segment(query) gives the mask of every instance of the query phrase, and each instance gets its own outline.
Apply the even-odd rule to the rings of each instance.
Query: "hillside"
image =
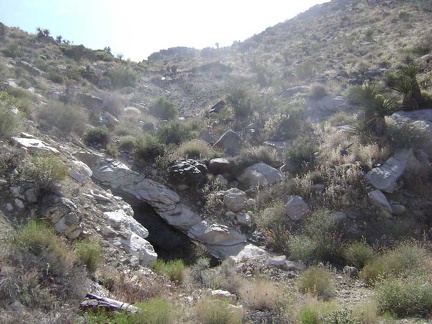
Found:
[[[164,49],[137,63],[113,56],[110,49],[90,49],[50,35],[49,29],[37,29],[35,35],[0,23],[0,238],[0,323],[428,323],[432,313],[431,261],[432,177],[432,36],[430,24],[432,9],[430,1],[362,1],[332,0],[229,47],[197,49],[182,47]]]

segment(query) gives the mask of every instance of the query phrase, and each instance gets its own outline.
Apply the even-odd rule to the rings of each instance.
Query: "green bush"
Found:
[[[74,133],[80,136],[84,133],[87,127],[88,119],[88,115],[84,108],[79,107],[62,103],[58,101],[49,101],[47,105],[42,106],[39,111],[39,120],[43,128],[50,129],[54,126],[56,127],[58,131],[65,135],[69,135],[70,133]]]
[[[125,136],[123,136],[119,138],[119,141],[118,146],[119,150],[126,152],[133,152],[137,145],[136,143],[137,139],[133,136],[129,135]]]
[[[369,284],[373,284],[385,278],[391,278],[416,274],[421,276],[427,268],[430,257],[426,248],[415,242],[402,242],[392,249],[384,251],[381,255],[373,259],[365,265],[359,276]]]
[[[313,99],[318,100],[328,95],[326,87],[324,85],[317,83],[315,83],[311,85],[309,91],[309,97]]]
[[[329,270],[323,267],[311,267],[306,270],[298,277],[297,281],[297,285],[300,292],[304,293],[308,293],[322,299],[327,300],[334,296],[334,284],[332,279],[332,275]]]
[[[140,164],[144,163],[148,161],[152,161],[156,159],[156,158],[165,154],[165,145],[158,140],[155,136],[149,134],[137,139],[136,148],[134,152],[134,156],[137,163]]]
[[[51,193],[56,191],[58,183],[68,175],[68,169],[65,163],[62,162],[60,158],[54,155],[37,155],[28,157],[19,165],[17,179],[21,181],[31,181],[35,183],[39,192],[39,196],[42,197],[46,194]]]
[[[193,133],[191,128],[189,124],[179,121],[170,121],[158,129],[157,134],[159,141],[167,145],[172,144],[178,145],[185,141],[189,140],[193,137]]]
[[[64,78],[63,76],[59,74],[54,72],[50,72],[47,76],[47,79],[55,83],[59,84],[63,84],[64,82]]]
[[[389,313],[397,316],[398,317],[428,317],[432,311],[432,285],[424,278],[420,277],[418,278],[393,278],[385,280],[376,286],[376,296],[378,303],[379,311],[382,313]]]
[[[173,307],[169,302],[161,298],[152,298],[147,301],[140,303],[136,305],[141,311],[133,316],[134,320],[133,323],[164,324],[168,324],[173,323],[175,314]]]
[[[137,73],[133,70],[131,66],[127,65],[126,66],[122,65],[112,69],[107,72],[107,76],[110,78],[112,87],[117,88],[131,87],[135,87],[138,80],[138,78]]]
[[[324,209],[318,210],[311,214],[305,222],[301,233],[293,234],[289,239],[288,245],[292,257],[307,262],[331,262],[337,264],[343,264],[341,230],[339,225],[333,215],[331,211]]]
[[[87,145],[100,145],[105,148],[108,144],[110,140],[110,134],[108,128],[104,126],[100,126],[102,127],[98,127],[90,129],[86,134],[84,139]]]
[[[7,139],[17,134],[21,126],[21,122],[20,117],[17,113],[13,111],[13,98],[1,91],[0,96],[0,139]]]
[[[171,281],[174,281],[182,284],[185,278],[185,269],[186,269],[183,261],[181,260],[164,261],[160,259],[157,259],[155,263],[153,265],[153,270],[158,274],[167,276]]]
[[[76,244],[76,253],[78,258],[86,267],[89,272],[94,273],[98,267],[101,257],[101,253],[99,244],[94,242],[80,242]]]
[[[230,91],[227,97],[227,102],[229,106],[233,109],[235,117],[237,120],[246,119],[253,111],[253,105],[251,97],[247,90],[244,88],[235,88]]]
[[[287,149],[286,154],[286,162],[290,170],[295,173],[305,172],[314,168],[316,160],[316,155],[318,151],[318,147],[314,139],[306,137],[300,137],[295,140],[291,146]]]
[[[228,303],[217,300],[207,298],[200,300],[196,307],[197,317],[199,323],[214,324],[238,324],[242,323],[243,314],[239,311],[228,309]]]
[[[354,242],[344,247],[343,253],[346,260],[349,266],[353,266],[359,269],[362,269],[366,263],[370,262],[375,256],[374,252],[371,246],[370,246],[364,242]]]
[[[175,119],[178,115],[178,110],[173,103],[168,100],[168,99],[161,97],[150,103],[149,107],[151,114],[163,120],[171,120]]]
[[[202,140],[195,139],[182,143],[175,151],[173,155],[179,159],[183,158],[198,159],[207,159],[215,156],[216,152],[208,143]]]

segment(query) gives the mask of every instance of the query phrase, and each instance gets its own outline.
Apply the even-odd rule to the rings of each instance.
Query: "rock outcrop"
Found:
[[[218,257],[223,258],[239,253],[245,245],[246,241],[246,237],[234,228],[224,226],[203,221],[199,215],[183,204],[181,203],[179,195],[164,185],[147,178],[129,169],[126,165],[119,162],[109,160],[96,166],[93,170],[93,178],[102,184],[124,194],[131,195],[139,201],[147,203],[154,209],[156,213],[170,225],[178,229],[184,233],[190,238],[202,244],[214,255]]]

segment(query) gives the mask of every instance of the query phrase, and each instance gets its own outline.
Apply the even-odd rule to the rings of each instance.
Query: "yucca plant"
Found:
[[[383,97],[376,85],[367,83],[366,83],[352,95],[355,96],[355,100],[359,102],[364,113],[363,126],[363,130],[370,132],[379,137],[384,136],[387,132],[387,126],[384,118],[396,110],[397,106],[396,102],[392,99]]]
[[[396,72],[390,72],[386,74],[385,81],[387,86],[393,90],[403,94],[402,107],[403,105],[404,110],[416,110],[424,104],[424,99],[421,93],[420,86],[417,80],[417,76],[420,70],[419,66],[413,63],[408,63],[399,67]]]

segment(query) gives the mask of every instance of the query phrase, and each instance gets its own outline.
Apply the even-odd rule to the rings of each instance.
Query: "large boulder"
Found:
[[[388,215],[392,213],[392,208],[384,194],[380,191],[378,190],[374,190],[368,194],[369,200],[371,204],[379,209],[379,210]]]
[[[337,112],[346,111],[350,111],[351,107],[348,103],[346,98],[342,96],[334,96],[328,95],[318,99],[308,98],[306,99],[307,105],[305,112],[306,115],[316,122],[319,122],[327,118],[333,114]]]
[[[238,177],[238,181],[248,186],[253,187],[259,185],[271,185],[281,180],[282,178],[282,173],[278,170],[264,163],[260,162],[249,167],[244,170],[242,174]]]
[[[91,170],[84,162],[80,161],[72,161],[71,163],[71,167],[69,171],[69,175],[75,180],[80,183],[85,183],[90,179],[92,175],[92,171]]]
[[[402,176],[404,173],[411,155],[413,154],[412,150],[404,149],[400,149],[395,152],[395,154],[382,165],[378,167],[374,168],[366,174],[367,181],[373,185],[377,189],[388,193],[392,193],[396,191],[401,188],[403,184],[402,180]]]
[[[105,212],[104,215],[113,229],[123,232],[131,232],[143,238],[147,238],[149,234],[148,230],[137,221],[130,215],[129,215],[122,209],[110,212]]]
[[[230,155],[234,155],[238,154],[242,146],[242,141],[239,135],[233,131],[229,130],[223,134],[213,146],[213,147],[224,150],[225,154]]]

